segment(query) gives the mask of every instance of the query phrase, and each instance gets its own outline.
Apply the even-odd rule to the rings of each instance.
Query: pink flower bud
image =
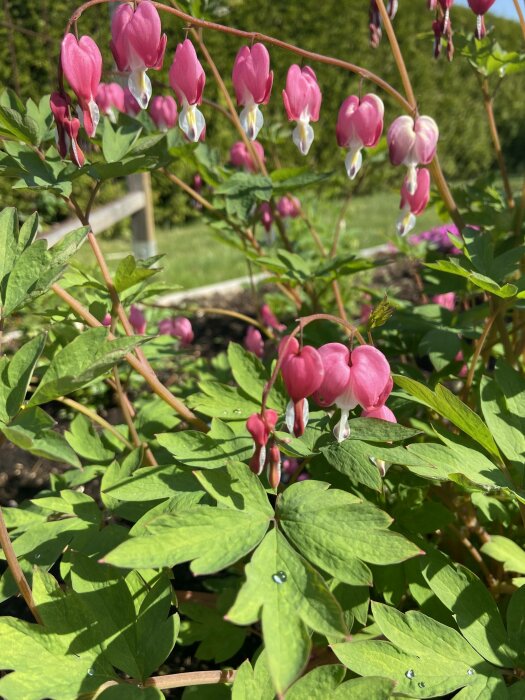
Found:
[[[182,105],[182,110],[179,116],[179,126],[191,142],[198,142],[205,127],[204,117],[196,105],[201,104],[203,91],[206,80],[205,74],[192,43],[188,38],[185,41],[177,45],[173,61],[169,71],[169,77],[170,83],[179,101]]]
[[[124,101],[124,90],[119,84],[114,82],[109,84],[100,83],[96,96],[96,101],[99,108],[99,112],[108,116],[111,121],[116,121],[116,112],[125,112]]]
[[[261,334],[259,330],[250,325],[244,339],[244,347],[258,357],[262,359],[264,352],[264,342]]]
[[[159,15],[153,3],[148,0],[142,0],[135,10],[130,4],[125,3],[118,6],[113,16],[111,26],[112,40],[109,44],[119,71],[129,71],[128,87],[142,109],[146,109],[152,94],[151,82],[146,73],[148,67],[159,71],[162,67],[167,40],[166,34],[161,34],[161,23]]]
[[[130,116],[135,116],[141,111],[141,107],[129,89],[130,88],[124,88],[124,111]]]
[[[458,377],[463,378],[467,376],[468,372],[468,367],[466,363],[463,363],[462,367],[458,373]],[[453,360],[458,361],[460,362],[464,360],[464,356],[462,351],[460,349]]]
[[[349,96],[342,104],[339,111],[336,130],[336,134],[338,145],[349,150],[345,162],[348,175],[352,180],[360,170],[362,162],[361,148],[365,147],[374,147],[379,142],[383,129],[384,104],[380,98],[372,94],[367,94],[361,100],[355,95]]]
[[[286,419],[289,429],[298,437],[302,435],[308,419],[308,403],[306,399],[317,390],[323,381],[324,375],[324,369],[321,357],[317,350],[311,346],[305,346],[301,348],[295,338],[288,342],[289,338],[285,337],[280,343],[279,352],[282,357],[281,371],[284,382],[291,401],[287,409]]]
[[[241,124],[246,133],[251,140],[255,139],[263,125],[263,116],[257,105],[267,104],[269,100],[273,82],[273,71],[270,71],[270,58],[266,47],[260,43],[256,43],[252,47],[244,46],[239,50],[235,60],[232,77],[238,105],[244,107],[240,115]]]
[[[362,417],[367,418],[372,418],[384,420],[390,422],[397,423],[397,420],[393,412],[385,405],[363,410]]]
[[[428,202],[430,194],[430,175],[428,170],[424,168],[416,171],[416,188],[414,194],[409,191],[409,177],[405,178],[401,190],[401,197],[400,208],[402,212],[397,224],[397,230],[400,235],[404,235],[410,231],[415,226],[416,216],[424,211]]]
[[[314,71],[308,65],[302,68],[295,64],[289,68],[286,83],[286,87],[282,94],[285,108],[289,121],[296,121],[297,125],[293,132],[293,141],[303,155],[307,155],[314,138],[314,133],[309,121],[318,122],[322,96]]]
[[[179,338],[183,346],[188,346],[194,341],[194,333],[191,322],[187,317],[175,317],[172,322],[171,336]]]
[[[102,326],[103,324],[106,328],[107,327],[111,326],[112,318],[110,313],[106,313],[102,321]]]
[[[486,35],[486,30],[484,20],[484,15],[491,7],[494,4],[495,0],[468,0],[468,3],[473,12],[477,15],[476,29],[475,36],[478,39],[483,39]]]
[[[277,209],[279,213],[282,218],[296,218],[300,215],[301,211],[301,205],[299,199],[293,196],[284,196],[277,202]]]
[[[88,36],[82,36],[78,41],[73,34],[69,33],[63,39],[61,47],[61,63],[63,72],[77,97],[83,118],[83,125],[88,136],[94,137],[99,119],[99,111],[95,99],[99,86],[102,70],[102,56],[96,43]]]
[[[421,164],[427,164],[431,162],[435,155],[439,133],[438,127],[433,119],[427,116],[422,116],[414,119],[406,114],[395,119],[388,130],[387,139],[389,149],[390,159],[393,165],[405,164],[408,168],[408,191],[413,195],[416,188],[416,165]]]
[[[85,162],[85,157],[77,142],[78,134],[80,127],[80,121],[76,118],[69,118],[70,108],[70,102],[69,97],[56,92],[50,96],[50,106],[54,116],[57,129],[57,147],[60,155],[63,159],[69,154],[71,159],[78,167],[82,167]]]
[[[270,448],[269,452],[268,473],[268,480],[272,489],[276,489],[280,483],[281,475],[281,460],[280,451],[277,445],[273,443]]]
[[[270,204],[267,202],[263,202],[260,206],[260,214],[261,214],[260,218],[264,228],[268,234],[271,230],[273,222],[273,213]]]
[[[200,192],[202,189],[204,183],[202,178],[200,174],[196,173],[193,178],[192,186],[195,191]]]
[[[432,299],[433,302],[450,311],[454,311],[456,303],[456,294],[453,292],[449,292],[434,296]]]
[[[334,404],[341,409],[341,419],[334,429],[334,434],[339,442],[349,436],[348,420],[349,412],[359,404],[366,410],[383,404],[391,391],[393,385],[390,373],[390,367],[385,355],[371,345],[362,345],[351,351],[345,346],[339,343],[329,343],[318,349],[324,368],[324,379],[315,394],[315,401],[324,408]]]
[[[285,324],[280,323],[276,317],[271,310],[268,304],[265,304],[261,307],[260,312],[261,318],[264,325],[277,331],[280,332],[284,331],[286,328]]]
[[[130,310],[129,321],[132,326],[135,333],[141,335],[145,334],[147,322],[145,317],[141,310],[136,306],[132,304]]]
[[[261,473],[266,460],[266,447],[270,434],[274,429],[278,419],[278,415],[274,410],[266,409],[260,414],[252,414],[248,419],[246,423],[247,430],[251,434],[255,444],[255,452],[250,461],[250,467],[253,472],[257,474]]]
[[[246,169],[251,172],[256,172],[258,169],[252,158],[251,154],[245,144],[241,140],[232,146],[230,152],[230,161],[233,166]],[[257,141],[253,141],[253,146],[263,164],[265,161],[265,156],[263,146]]]
[[[178,113],[175,99],[171,96],[157,96],[152,99],[150,109],[150,116],[157,127],[162,131],[166,131],[176,125]]]

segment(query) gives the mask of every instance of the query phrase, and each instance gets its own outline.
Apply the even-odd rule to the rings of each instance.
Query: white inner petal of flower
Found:
[[[182,130],[190,141],[194,142],[198,142],[205,127],[205,118],[196,105],[189,105],[185,99],[183,103],[183,108],[179,116],[179,125]]]
[[[128,86],[131,93],[142,109],[146,109],[152,94],[152,87],[151,82],[145,70],[139,69],[130,73],[128,80]]]
[[[352,180],[353,180],[361,168],[362,164],[362,160],[361,145],[355,145],[351,144],[345,159],[345,164],[348,176]]]
[[[409,207],[405,206],[402,210],[401,216],[399,217],[396,228],[399,235],[404,236],[413,229],[416,223],[416,216],[411,212]]]
[[[309,125],[309,120],[302,119],[298,121],[293,133],[293,141],[301,153],[303,155],[307,155],[314,139],[314,133],[313,128]]]
[[[336,439],[339,443],[349,437],[350,433],[350,428],[348,424],[349,411],[345,409],[341,409],[341,417],[337,424],[334,426],[333,433]]]
[[[252,102],[252,103],[244,107],[240,114],[240,121],[243,129],[251,141],[255,140],[264,123],[263,115],[258,105]]]

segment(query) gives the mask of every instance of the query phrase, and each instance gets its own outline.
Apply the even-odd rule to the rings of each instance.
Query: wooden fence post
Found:
[[[151,176],[149,172],[133,174],[127,177],[128,188],[130,192],[142,191],[144,195],[144,207],[133,214],[131,218],[133,252],[136,258],[141,259],[145,259],[157,255],[157,244],[155,234],[153,203],[151,184]]]

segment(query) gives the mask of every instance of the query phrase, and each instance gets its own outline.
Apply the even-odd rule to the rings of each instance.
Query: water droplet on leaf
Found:
[[[287,579],[287,574],[283,571],[278,571],[272,575],[272,579],[275,583],[280,584],[284,583]]]
[[[474,675],[475,672],[473,668],[469,668],[467,671],[467,675],[471,676]]]
[[[241,414],[241,409],[237,408],[233,410],[233,413],[238,415]]]
[[[40,558],[41,555],[39,554],[35,554],[35,558],[36,560]]]
[[[421,681],[421,682],[418,683],[418,687],[420,688],[424,688],[425,687],[425,683]]]
[[[87,672],[87,673],[89,676],[93,676],[94,674],[95,673],[93,668],[89,668]]]
[[[413,669],[409,669],[405,672],[405,676],[409,679],[413,679],[415,677],[415,673]]]

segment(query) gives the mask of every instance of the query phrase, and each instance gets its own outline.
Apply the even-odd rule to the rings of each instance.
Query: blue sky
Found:
[[[494,4],[491,9],[492,13],[497,15],[515,20],[517,19],[517,16],[513,1],[514,0],[497,0]],[[456,4],[462,6],[468,6],[467,0],[456,0]]]

